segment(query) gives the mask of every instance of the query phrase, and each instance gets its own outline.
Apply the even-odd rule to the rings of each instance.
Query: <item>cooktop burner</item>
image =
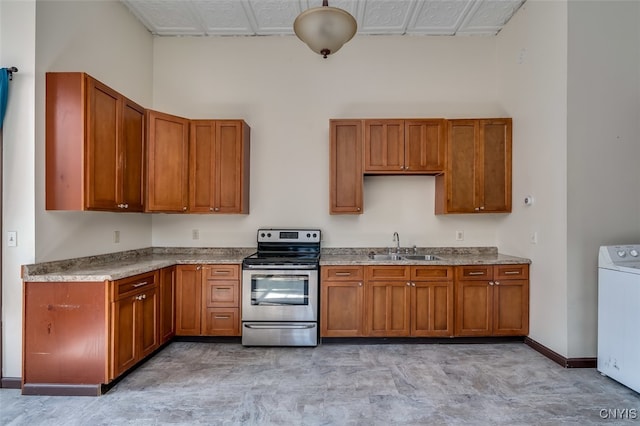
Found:
[[[320,252],[320,244],[321,234],[319,229],[258,229],[257,247],[258,251],[244,259],[242,267],[273,266],[281,265],[289,267],[300,266],[306,269],[312,267],[317,268],[319,264]]]

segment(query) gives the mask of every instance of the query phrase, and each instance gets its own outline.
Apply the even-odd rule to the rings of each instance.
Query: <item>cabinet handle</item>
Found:
[[[209,210],[212,211],[215,209],[212,207],[211,206]]]
[[[214,210],[215,211],[217,212],[221,209],[219,207],[215,207]]]
[[[480,209],[481,208],[477,207],[476,206],[475,211],[479,211]]]
[[[495,281],[495,285],[500,285],[500,282],[499,281]]]
[[[488,284],[492,286],[494,285],[494,282],[492,281],[491,280]]]
[[[148,284],[148,282],[146,281],[144,282],[143,282],[135,284],[132,285],[133,288],[137,288]]]
[[[231,272],[227,270],[215,270],[213,273],[219,275],[228,274]]]
[[[468,275],[473,276],[485,275],[485,272],[483,271],[472,271],[468,273]]]
[[[359,281],[358,286],[363,286],[363,284],[364,283],[360,282]]]
[[[481,205],[480,210],[484,210],[485,208],[486,207],[482,206]]]
[[[412,282],[411,284],[413,288],[414,286],[415,288],[416,284]]]
[[[219,287],[215,290],[218,291],[222,291],[220,290],[228,291],[232,289],[229,287]]]
[[[218,319],[228,319],[231,317],[228,315],[224,316],[220,315],[217,315],[213,318]]]
[[[411,168],[409,166],[405,166],[405,170],[409,170]]]
[[[185,211],[187,210],[187,208],[185,205],[182,210]]]
[[[128,203],[125,203],[123,206],[123,208],[128,209],[129,205],[128,207]]]
[[[519,275],[520,273],[520,271],[506,271],[505,270],[504,275]]]
[[[361,211],[361,208],[359,207],[356,208],[357,211]]]
[[[335,275],[338,276],[351,276],[351,272],[335,272]]]

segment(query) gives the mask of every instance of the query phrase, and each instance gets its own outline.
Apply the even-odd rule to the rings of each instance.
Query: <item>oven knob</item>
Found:
[[[261,233],[261,237],[264,238],[265,237],[265,233]]]
[[[271,233],[267,233],[267,237],[271,238],[269,237],[271,237]]]
[[[626,257],[626,251],[622,250],[618,250],[617,253],[618,256],[622,258]]]
[[[310,238],[312,236],[310,235],[312,234],[308,233],[306,234],[307,238]]]
[[[631,249],[629,252],[630,255],[634,257],[638,257],[639,254],[637,250],[635,249]]]
[[[317,236],[317,234],[315,233],[313,233],[313,237],[316,238]]]

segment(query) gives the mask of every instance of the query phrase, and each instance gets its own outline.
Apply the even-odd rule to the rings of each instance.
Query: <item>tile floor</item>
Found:
[[[601,375],[594,369],[564,369],[522,343],[484,344],[390,344],[374,345],[326,344],[313,348],[245,348],[238,344],[174,342],[101,397],[55,397],[21,396],[18,390],[0,389],[0,425],[160,425],[164,424],[249,425],[594,425],[640,424],[640,398],[639,394]]]

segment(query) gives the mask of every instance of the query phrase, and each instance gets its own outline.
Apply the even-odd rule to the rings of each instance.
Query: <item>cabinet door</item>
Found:
[[[488,212],[511,212],[511,183],[512,179],[511,172],[511,136],[512,132],[511,125],[511,119],[493,119],[491,120],[481,120],[479,128],[480,148],[478,154],[478,165],[480,174],[478,195],[479,193],[478,205],[481,211]]]
[[[144,210],[144,173],[145,123],[144,108],[123,97],[122,120],[118,151],[120,157],[118,171],[118,188],[119,192],[118,199],[119,208],[125,211],[134,212],[140,212]]]
[[[320,323],[322,337],[358,337],[364,334],[363,329],[364,313],[363,309],[364,303],[364,286],[362,281],[322,281],[321,286],[321,299],[320,306],[321,310]]]
[[[215,169],[215,185],[213,211],[217,213],[236,213],[249,214],[248,186],[249,180],[249,128],[244,122],[235,120],[220,120],[216,122]]]
[[[404,160],[405,168],[405,172],[417,172],[442,173],[445,167],[446,145],[446,122],[443,120],[405,120],[404,124],[405,128],[404,132],[405,142],[405,156]]]
[[[528,335],[529,329],[529,280],[496,280],[493,289],[493,335],[502,336],[524,336]]]
[[[85,191],[86,209],[95,210],[117,210],[117,199],[119,195],[117,174],[119,167],[118,136],[121,108],[120,95],[116,92],[92,78],[87,76],[87,124],[85,170]]]
[[[170,340],[175,334],[175,291],[176,271],[176,267],[168,267],[160,270],[159,277],[159,329],[160,339],[159,344],[163,344]]]
[[[375,281],[371,282],[367,282],[365,310],[366,314],[366,336],[373,336],[388,337],[395,336],[409,336],[410,330],[410,308],[411,286],[409,282],[385,281]]]
[[[373,172],[393,172],[397,173],[405,170],[405,129],[403,120],[364,120],[364,149],[365,153],[364,168],[364,173]]]
[[[135,306],[137,301],[137,295],[133,295],[121,299],[113,303],[113,361],[113,377],[117,377],[125,371],[132,367],[137,361],[137,356],[136,352],[137,342],[135,330],[136,312]]]
[[[215,121],[211,120],[192,120],[190,124],[189,174],[189,212],[196,212],[207,213],[213,211],[214,200],[215,162]]]
[[[457,282],[456,289],[456,303],[455,307],[456,311],[455,332],[455,336],[490,336],[492,332],[493,286],[490,286],[488,281],[484,280],[463,280]]]
[[[187,211],[188,205],[188,145],[189,123],[186,119],[154,111],[148,111],[147,122],[148,132],[147,165],[147,180],[146,211],[182,212]]]
[[[330,120],[330,214],[362,214],[363,207],[362,134],[362,120]]]
[[[201,335],[201,322],[202,300],[201,291],[202,287],[201,280],[201,266],[191,265],[178,265],[176,271],[176,335]]]
[[[157,286],[146,290],[145,292],[139,295],[135,305],[136,313],[136,326],[138,347],[137,358],[139,360],[150,354],[159,347],[158,332],[159,334],[158,321],[158,297]]]
[[[419,282],[412,283],[411,308],[411,336],[436,337],[444,337],[453,336],[454,330],[454,317],[453,282],[449,281]]]
[[[478,139],[477,135],[479,131],[477,120],[450,120],[448,124],[448,160],[446,180],[447,200],[447,213],[473,213],[477,204],[479,185],[476,179],[477,173],[476,154]]]

